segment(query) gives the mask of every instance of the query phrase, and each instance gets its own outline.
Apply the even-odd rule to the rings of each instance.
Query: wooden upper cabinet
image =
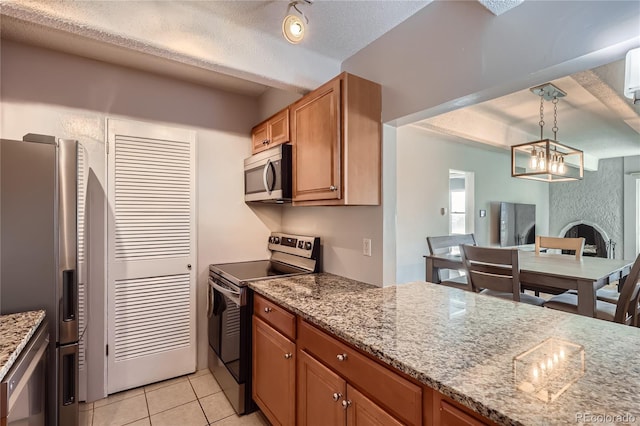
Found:
[[[291,141],[293,148],[293,205],[379,205],[381,189],[381,89],[380,85],[350,74],[344,73],[305,96],[290,106]]]
[[[254,154],[280,144],[286,143],[290,141],[289,118],[289,109],[286,108],[263,122],[255,126],[252,130],[252,153]]]

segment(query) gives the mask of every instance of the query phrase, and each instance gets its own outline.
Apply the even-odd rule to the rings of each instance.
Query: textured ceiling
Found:
[[[281,22],[287,11],[288,1],[280,0],[253,1],[237,0],[195,1],[127,0],[120,1],[0,0],[0,29],[2,37],[12,39],[241,93],[258,96],[269,87],[301,92],[314,88],[338,74],[343,61],[429,4],[430,0],[352,0],[346,1],[320,0],[298,6],[309,19],[306,38],[298,46],[287,43],[281,35]],[[558,80],[554,82],[569,95],[559,103],[559,141],[584,150],[591,158],[604,158],[640,154],[640,105],[632,107],[622,95],[623,64],[619,62]],[[526,89],[508,96],[419,122],[420,127],[474,141],[503,147],[538,138],[538,99]],[[520,4],[523,0],[477,0],[500,19],[509,19],[507,11]],[[551,112],[547,107],[547,124]]]
[[[552,83],[568,94],[558,102],[558,142],[583,150],[590,160],[635,155],[640,155],[640,104],[634,105],[622,95],[624,76],[624,60],[555,80]],[[470,141],[504,147],[539,139],[540,135],[539,119],[540,101],[538,96],[526,89],[506,96],[421,121],[415,124],[430,131],[463,138]],[[553,106],[551,102],[544,102],[544,138],[553,137]]]
[[[343,61],[427,5],[431,1],[347,1],[317,0],[310,5],[302,3],[299,7],[309,19],[306,37],[301,44],[291,45],[281,36],[281,25],[288,8],[288,1],[94,1],[11,0],[2,2],[2,36],[107,61],[162,73],[153,57],[254,83],[242,89],[237,81],[231,89],[259,95],[267,86],[300,91],[314,88],[338,74]],[[115,47],[141,54],[136,65],[132,56],[126,64],[119,53],[110,54],[109,49]],[[186,77],[204,84],[209,83],[194,69],[185,69]],[[106,50],[83,46],[82,42],[109,46]],[[212,74],[211,86],[220,86],[220,80]]]
[[[481,4],[495,15],[498,16],[517,6],[521,4],[525,0],[478,0]]]

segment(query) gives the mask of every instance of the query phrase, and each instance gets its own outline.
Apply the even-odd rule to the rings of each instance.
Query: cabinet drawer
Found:
[[[352,348],[304,321],[298,320],[298,349],[307,351],[315,356],[319,360],[342,376],[355,387],[364,392],[378,404],[407,424],[421,425],[422,407],[421,388]]]
[[[296,330],[295,332],[296,326],[295,315],[287,311],[281,307],[265,298],[257,294],[256,293],[254,300],[254,314],[262,319],[290,339],[295,341]]]

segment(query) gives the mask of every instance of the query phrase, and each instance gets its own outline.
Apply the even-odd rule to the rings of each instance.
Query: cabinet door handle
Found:
[[[337,189],[337,186],[331,185],[329,188],[330,191],[337,191],[338,187]]]
[[[353,403],[349,400],[343,400],[342,402],[342,406],[345,410],[346,409]]]
[[[337,401],[336,402],[343,396],[341,393],[335,392],[337,393],[333,393],[332,397],[333,401]]]
[[[284,358],[286,359],[290,359],[292,358],[292,354],[290,353],[286,353],[285,355],[284,353]]]
[[[272,308],[270,307],[265,307],[264,310],[265,313],[269,313],[272,312]]]
[[[342,353],[344,354],[338,354],[336,358],[337,358],[337,360],[342,362],[343,361],[347,360],[347,358],[348,358],[346,353]]]

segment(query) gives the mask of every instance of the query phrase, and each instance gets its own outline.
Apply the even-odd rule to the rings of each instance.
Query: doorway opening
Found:
[[[474,233],[474,172],[461,171],[455,170],[449,170],[449,234],[467,234]]]

